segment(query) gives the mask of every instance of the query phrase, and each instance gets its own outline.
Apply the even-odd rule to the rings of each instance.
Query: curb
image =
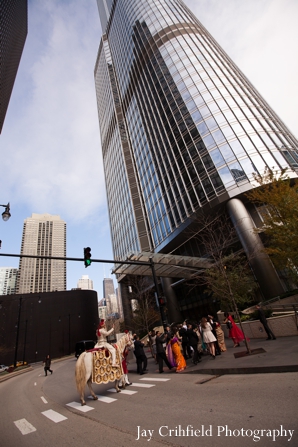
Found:
[[[33,370],[32,366],[27,367],[29,368],[25,368],[19,371],[14,372],[10,373],[7,374],[2,377],[0,377],[0,383],[10,379],[11,378],[12,378],[25,373]]]
[[[266,366],[260,367],[226,368],[222,368],[212,369],[214,368],[206,369],[199,369],[190,371],[186,369],[182,374],[198,374],[215,375],[250,374],[260,374],[277,373],[294,372],[298,372],[298,365],[280,365],[278,366]]]
[[[24,373],[31,371],[34,369],[30,364],[28,367],[18,371],[6,374],[6,375],[0,377],[0,383],[17,376]],[[60,362],[64,360],[67,360],[74,357],[73,355],[69,356],[68,356],[52,360],[52,364],[54,364]],[[42,366],[44,364],[39,362],[37,362]]]

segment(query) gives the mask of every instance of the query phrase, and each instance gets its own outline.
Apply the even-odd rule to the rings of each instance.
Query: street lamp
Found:
[[[1,206],[5,208],[5,210],[2,214],[2,218],[4,221],[8,221],[11,216],[10,211],[10,203],[6,204],[8,205],[0,205]]]

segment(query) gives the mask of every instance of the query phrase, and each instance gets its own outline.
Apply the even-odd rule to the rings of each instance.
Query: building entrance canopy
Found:
[[[187,256],[179,256],[175,255],[145,252],[140,252],[138,253],[130,253],[127,258],[128,262],[136,261],[136,264],[122,264],[117,266],[112,273],[119,275],[127,275],[152,276],[152,270],[151,263],[153,263],[156,275],[160,277],[177,278],[181,278],[190,279],[201,270],[212,267],[210,261],[206,259]]]

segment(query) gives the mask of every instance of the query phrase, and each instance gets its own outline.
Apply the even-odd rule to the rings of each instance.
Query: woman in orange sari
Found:
[[[177,337],[176,336],[172,336],[171,341],[170,339],[171,346],[174,356],[177,367],[176,368],[176,372],[178,373],[182,371],[186,368],[186,362],[184,357],[181,352],[180,345],[180,343]]]

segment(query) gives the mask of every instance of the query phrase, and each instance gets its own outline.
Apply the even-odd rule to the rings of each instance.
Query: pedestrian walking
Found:
[[[276,340],[276,338],[274,334],[268,325],[264,310],[262,309],[260,305],[256,305],[256,308],[258,312],[260,322],[261,322],[267,334],[267,340]]]
[[[44,368],[45,376],[47,376],[47,372],[49,371],[52,375],[53,371],[53,370],[50,369],[51,363],[51,359],[49,354],[48,354],[45,359],[43,363],[44,363]]]

